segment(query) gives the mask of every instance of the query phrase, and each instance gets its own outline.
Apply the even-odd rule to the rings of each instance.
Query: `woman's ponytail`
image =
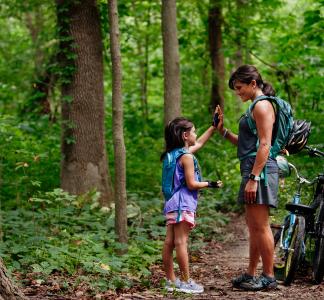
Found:
[[[273,89],[272,85],[266,82],[263,82],[262,87],[262,93],[263,91],[264,95],[269,96],[275,96],[276,94],[275,90]]]

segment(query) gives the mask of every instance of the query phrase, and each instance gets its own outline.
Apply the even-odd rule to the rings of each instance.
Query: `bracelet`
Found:
[[[225,129],[224,133],[223,134],[223,138],[227,138],[226,137],[228,133],[228,129]]]

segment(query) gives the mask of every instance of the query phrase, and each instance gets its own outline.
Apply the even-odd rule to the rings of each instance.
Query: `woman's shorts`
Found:
[[[186,222],[189,224],[190,228],[191,229],[195,227],[195,213],[190,211],[180,211],[180,215],[179,216],[179,211],[174,211],[167,213],[165,217],[166,217],[166,225],[175,224],[182,222]]]
[[[266,187],[265,184],[264,180],[259,180],[258,185],[256,201],[257,204],[264,204],[274,208],[277,208],[278,204],[278,193],[279,181],[279,177],[278,173],[269,173],[271,174],[267,174],[268,185]],[[242,177],[238,198],[238,203],[241,204],[245,204],[244,193],[245,188],[246,184],[249,179],[249,175],[248,173],[244,173]]]

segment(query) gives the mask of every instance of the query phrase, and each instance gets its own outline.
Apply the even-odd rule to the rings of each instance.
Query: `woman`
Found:
[[[277,207],[278,177],[278,169],[276,160],[269,157],[275,120],[275,113],[274,108],[271,102],[267,100],[259,100],[255,105],[252,111],[251,116],[255,122],[257,131],[256,135],[250,130],[247,119],[249,114],[244,114],[239,121],[239,134],[237,135],[223,127],[223,115],[221,110],[218,106],[219,122],[217,128],[220,134],[226,139],[238,147],[238,156],[240,160],[240,166],[242,178],[238,199],[238,202],[245,205],[245,212],[246,222],[249,232],[249,264],[246,272],[232,280],[233,286],[239,288],[247,290],[258,290],[276,288],[277,284],[273,271],[274,242],[269,222],[269,207]],[[248,65],[243,65],[236,70],[231,76],[229,80],[229,87],[245,102],[249,100],[254,101],[259,97],[265,95],[270,96],[274,96],[275,92],[270,84],[263,82],[262,78],[258,71],[254,66]],[[263,270],[261,276],[257,277],[256,271],[260,256],[262,258]],[[265,169],[267,182],[260,178]]]

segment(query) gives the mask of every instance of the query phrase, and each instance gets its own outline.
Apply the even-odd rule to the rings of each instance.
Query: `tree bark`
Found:
[[[210,0],[210,4],[208,22],[209,43],[210,47],[210,55],[212,70],[212,86],[211,91],[210,110],[214,111],[215,106],[220,105],[223,110],[224,106],[224,86],[225,74],[224,57],[222,51],[222,22],[223,24],[221,1],[219,0]]]
[[[113,121],[113,137],[114,145],[115,167],[115,227],[116,233],[118,237],[118,241],[122,243],[127,243],[127,206],[126,183],[126,153],[124,141],[123,122],[123,112],[122,89],[122,75],[121,54],[119,40],[119,34],[118,13],[117,0],[108,0],[109,25],[110,37],[110,46],[112,65],[112,99]]]
[[[100,202],[102,206],[109,206],[113,199],[113,194],[108,167],[104,131],[104,110],[103,63],[103,48],[99,15],[95,0],[72,1],[57,0],[58,24],[60,31],[60,52],[59,56],[62,66],[62,140],[61,187],[72,194],[81,194],[95,188],[101,193]]]
[[[181,115],[181,86],[180,73],[179,50],[179,46],[177,36],[176,13],[176,0],[162,0],[162,27],[163,49],[164,71],[164,124],[166,125],[168,122],[176,117]]]
[[[151,23],[150,21],[151,15],[150,10],[151,6],[148,7],[145,16],[146,20],[146,24],[144,32],[140,30],[140,23],[138,20],[138,14],[135,13],[138,8],[139,1],[132,1],[132,11],[134,18],[135,28],[137,28],[136,42],[137,44],[137,54],[139,66],[140,91],[141,104],[142,112],[142,116],[145,123],[147,122],[148,118],[148,82],[149,60],[149,28]]]
[[[27,300],[27,299],[17,287],[13,284],[11,280],[7,275],[7,271],[1,259],[0,262],[0,300]]]

